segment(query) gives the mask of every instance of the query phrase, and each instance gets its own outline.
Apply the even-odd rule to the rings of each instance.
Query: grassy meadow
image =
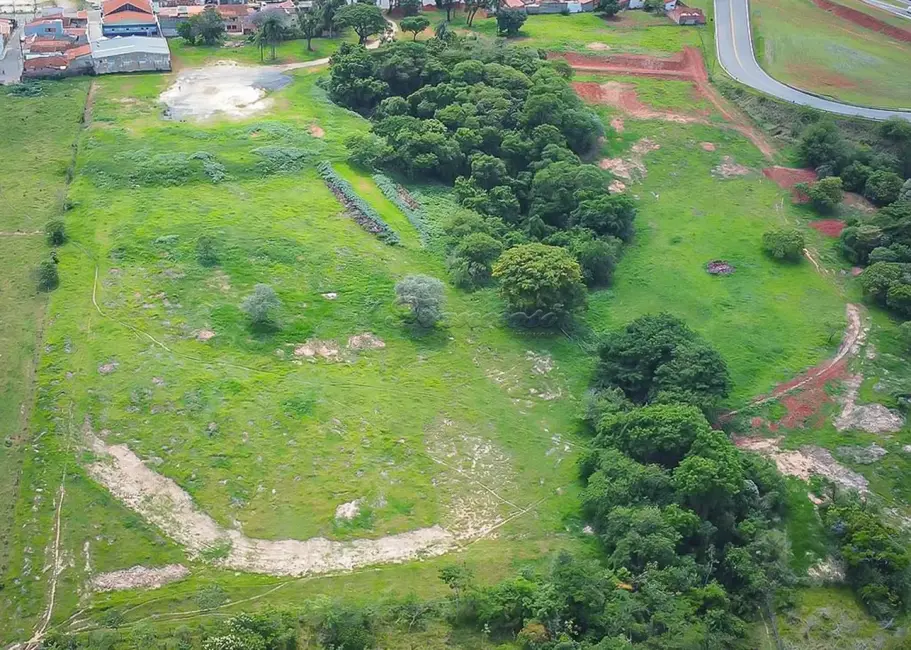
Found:
[[[194,67],[226,60],[249,65],[268,65],[297,63],[330,57],[343,42],[357,43],[357,37],[351,32],[335,38],[314,38],[311,42],[312,51],[308,51],[305,39],[286,40],[276,46],[275,59],[271,58],[271,48],[266,48],[262,54],[259,47],[252,42],[230,39],[223,45],[210,46],[202,45],[188,45],[182,38],[169,38],[168,43],[173,59],[173,68],[177,70],[189,67]]]
[[[785,83],[822,95],[857,104],[890,108],[911,108],[911,77],[907,73],[907,63],[911,54],[911,44],[898,41],[880,33],[861,27],[818,8],[808,0],[758,0],[752,4],[752,22],[755,47],[761,65],[775,78]]]

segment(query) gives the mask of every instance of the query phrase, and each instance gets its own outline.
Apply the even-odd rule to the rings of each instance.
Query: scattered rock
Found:
[[[660,149],[660,145],[647,138],[642,138],[631,147],[629,158],[606,158],[599,161],[599,166],[616,176],[627,181],[641,181],[647,174],[647,169],[644,163],[644,158],[648,153]]]
[[[626,189],[626,185],[622,182],[614,178],[609,184],[608,189],[611,194],[618,194],[624,192]]]
[[[338,294],[335,292],[328,292],[322,294],[323,297],[328,300],[334,300],[336,299]]]
[[[848,378],[845,382],[846,391],[841,400],[843,404],[843,410],[835,419],[834,424],[837,431],[858,430],[870,433],[892,433],[901,430],[904,424],[902,416],[877,403],[861,405],[856,404],[859,389],[863,379],[863,375],[855,375]]]
[[[360,512],[360,507],[363,499],[357,499],[338,506],[335,511],[335,521],[349,521],[355,518]]]
[[[294,351],[294,355],[298,357],[310,358],[319,357],[330,360],[339,360],[339,349],[338,345],[335,341],[325,340],[311,339],[302,344],[295,347]]]
[[[888,453],[886,449],[874,443],[866,447],[854,446],[839,446],[836,451],[839,455],[857,464],[871,464],[878,461]]]
[[[838,463],[829,451],[821,447],[806,445],[796,450],[780,450],[779,443],[783,438],[744,437],[734,437],[734,443],[740,448],[766,455],[773,460],[781,473],[807,480],[813,475],[821,475],[847,488],[868,493],[868,482],[866,478]]]
[[[808,569],[807,575],[816,585],[830,585],[843,583],[845,578],[845,569],[841,561],[834,557],[830,556]]]
[[[110,362],[99,366],[98,370],[100,374],[109,374],[115,371],[119,364],[118,362]]]
[[[196,336],[197,340],[201,342],[205,342],[211,339],[216,335],[214,331],[206,329],[203,329],[198,332]]]
[[[547,375],[554,369],[554,363],[552,357],[548,354],[537,354],[532,351],[526,351],[525,359],[532,362],[532,373],[540,375]]]
[[[716,275],[728,275],[733,273],[735,269],[732,265],[725,261],[721,260],[712,260],[706,264],[706,270],[709,274]]]
[[[370,332],[365,332],[365,333],[353,336],[348,339],[347,346],[348,348],[353,350],[372,349],[380,349],[385,348],[385,342]]]

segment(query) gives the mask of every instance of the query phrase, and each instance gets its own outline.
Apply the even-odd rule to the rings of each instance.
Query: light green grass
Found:
[[[706,28],[682,27],[673,24],[669,19],[639,11],[629,11],[620,13],[618,21],[608,21],[592,13],[569,15],[539,15],[529,16],[517,37],[503,40],[520,45],[544,49],[550,51],[578,51],[598,55],[620,52],[629,53],[652,53],[660,55],[670,55],[679,51],[686,45],[701,46],[699,32]],[[458,13],[453,16],[452,26],[461,31],[470,31],[491,38],[496,38],[496,22],[494,18],[476,18],[470,30],[465,25],[464,14]],[[610,51],[597,51],[586,49],[586,45],[593,42],[602,43],[610,47]]]
[[[752,5],[752,24],[763,67],[778,80],[812,92],[857,104],[895,108],[911,108],[911,78],[907,67],[911,54],[911,44],[894,40],[880,33],[861,27],[818,8],[808,0],[756,0]]]
[[[582,73],[576,73],[573,77],[573,82],[584,82],[605,83],[613,81],[634,86],[637,97],[642,103],[658,110],[688,114],[701,113],[716,119],[722,119],[713,105],[698,92],[694,83],[688,81],[668,80],[662,80],[644,77]]]
[[[259,46],[244,40],[242,45],[236,45],[239,41],[232,39],[227,41],[225,46],[188,45],[182,38],[167,39],[173,59],[172,65],[175,70],[190,67],[195,67],[224,60],[234,61],[247,64],[266,65],[295,63],[330,57],[343,42],[357,43],[357,37],[351,33],[347,33],[340,37],[330,38],[314,38],[311,42],[312,51],[307,51],[306,39],[284,41],[277,46],[275,59],[271,59],[271,48],[266,48],[262,60]]]

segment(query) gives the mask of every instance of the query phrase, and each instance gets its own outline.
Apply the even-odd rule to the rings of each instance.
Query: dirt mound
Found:
[[[876,207],[871,202],[861,195],[853,192],[845,192],[843,201],[844,205],[851,207],[864,212],[876,212]]]
[[[741,449],[760,453],[772,459],[781,473],[790,476],[794,476],[806,481],[813,475],[821,475],[847,488],[864,492],[868,492],[868,482],[864,477],[838,463],[829,451],[821,447],[806,445],[796,450],[781,450],[779,446],[781,438],[746,437],[734,437],[734,443]]]
[[[725,155],[719,164],[712,169],[712,175],[719,178],[728,179],[746,175],[750,173],[750,169],[744,166],[737,164],[732,156]]]
[[[366,332],[362,334],[350,337],[347,342],[347,347],[352,350],[375,349],[380,349],[385,348],[385,342],[370,332]]]
[[[722,260],[712,260],[706,264],[706,270],[709,274],[716,275],[728,275],[733,273],[735,269],[731,264]]]
[[[164,585],[181,579],[189,575],[189,571],[185,566],[178,564],[173,564],[160,567],[147,567],[139,565],[127,569],[99,574],[91,578],[89,585],[93,591],[110,591],[134,589],[157,589]]]
[[[809,222],[810,227],[829,237],[838,238],[845,226],[844,222],[838,219],[820,219]]]
[[[799,183],[808,182],[814,182],[817,178],[816,172],[811,169],[788,168],[786,167],[775,166],[763,169],[763,174],[768,178],[784,189],[791,189]]]
[[[897,40],[905,42],[911,42],[911,31],[896,27],[863,12],[826,0],[812,0],[816,6],[864,28],[879,32]]]
[[[710,152],[714,152],[716,149],[716,145],[710,142],[702,142],[701,141],[700,146],[703,150]]]
[[[614,179],[608,184],[608,189],[611,194],[623,193],[626,189],[626,185],[622,182],[618,180]]]
[[[608,45],[600,42],[591,42],[586,44],[586,49],[597,51],[604,51],[609,50],[612,48]]]
[[[329,340],[309,339],[304,343],[299,345],[294,348],[294,356],[312,359],[316,357],[336,361],[340,360],[339,351],[339,346],[335,341]]]
[[[199,331],[196,335],[197,340],[201,342],[205,342],[211,339],[217,335],[214,331],[208,329],[204,329]]]
[[[696,48],[687,46],[683,50],[669,57],[657,57],[641,55],[621,54],[605,56],[587,55],[575,53],[549,53],[547,58],[563,58],[575,69],[584,71],[603,72],[661,77],[675,79],[708,79],[700,51]]]
[[[309,126],[309,131],[312,136],[318,138],[322,138],[325,136],[325,132],[319,125],[313,124]]]

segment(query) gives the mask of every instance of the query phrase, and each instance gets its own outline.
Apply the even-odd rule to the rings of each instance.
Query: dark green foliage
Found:
[[[413,40],[416,40],[417,35],[426,29],[430,24],[430,20],[423,16],[411,16],[402,19],[399,24],[403,31],[413,33]]]
[[[807,188],[806,193],[810,200],[813,207],[822,214],[830,214],[834,212],[843,199],[844,195],[842,179],[836,176],[821,179],[817,183],[813,183]]]
[[[212,236],[204,235],[197,240],[196,249],[197,260],[200,265],[208,267],[217,265],[219,260],[217,241]]]
[[[319,173],[336,196],[352,214],[353,218],[367,231],[373,233],[381,240],[390,245],[398,245],[400,241],[399,237],[388,225],[370,204],[362,199],[348,182],[336,173],[330,164],[323,162],[318,167]]]
[[[500,6],[496,13],[497,29],[498,34],[510,37],[518,35],[520,29],[527,19],[527,13],[524,8],[516,9],[508,8],[504,6]]]
[[[582,271],[583,280],[587,286],[603,286],[609,284],[621,252],[622,243],[619,239],[612,237],[597,238],[591,230],[583,228],[573,228],[572,230],[560,231],[549,237],[544,242],[548,244],[561,246],[570,252],[579,264]]]
[[[882,246],[884,237],[882,229],[874,225],[861,225],[859,226],[850,226],[844,229],[840,236],[840,241],[842,252],[848,260],[856,264],[863,265],[867,264],[872,251]]]
[[[776,229],[763,233],[762,244],[763,251],[775,259],[793,262],[799,262],[802,258],[802,253],[805,246],[805,240],[802,232],[796,229]]]
[[[267,46],[271,49],[271,61],[276,59],[276,46],[288,37],[292,33],[286,23],[284,13],[280,11],[267,9],[254,14],[253,20],[256,30],[253,37],[254,41],[259,47],[262,61],[264,51]]]
[[[380,8],[374,5],[357,2],[353,4],[344,6],[336,12],[333,21],[337,27],[349,27],[359,36],[359,44],[363,45],[371,35],[383,32],[386,28],[386,21]]]
[[[600,361],[596,373],[596,385],[620,388],[630,400],[637,404],[676,401],[692,404],[705,410],[713,408],[719,398],[727,396],[730,385],[726,364],[718,353],[676,317],[666,314],[642,316],[627,325],[624,329],[607,334],[599,350]]]
[[[509,310],[529,314],[539,311],[552,314],[559,318],[567,316],[584,305],[585,297],[581,271],[578,263],[562,248],[536,243],[517,246],[506,251],[493,266],[493,276],[500,281],[500,292]]]
[[[209,46],[214,45],[222,41],[226,34],[224,22],[214,8],[209,7],[204,11],[190,17],[177,26],[178,35],[190,45],[194,45],[200,42]]]
[[[911,317],[911,284],[901,283],[891,284],[887,291],[886,298],[886,303],[889,308],[902,316],[906,318]]]
[[[62,220],[52,220],[45,225],[45,233],[47,241],[50,246],[62,246],[67,240],[65,225]]]
[[[855,495],[840,495],[822,508],[823,521],[838,544],[840,554],[847,568],[847,578],[872,614],[882,619],[888,619],[906,611],[911,587],[911,555],[908,544],[901,533],[884,522],[881,514],[869,501],[863,501]]]
[[[59,277],[57,265],[53,260],[44,260],[38,264],[36,270],[37,286],[39,291],[44,292],[48,292],[56,289],[59,285]]]
[[[875,204],[882,206],[892,203],[898,200],[899,194],[902,190],[903,180],[899,175],[894,172],[885,170],[878,170],[873,172],[869,175],[864,187],[863,193],[865,197]]]
[[[420,10],[422,5],[421,0],[399,0],[399,6],[402,11],[404,16],[408,17],[417,15]]]
[[[620,10],[621,6],[618,0],[599,0],[597,7],[597,11],[609,17],[616,15]]]
[[[373,613],[369,610],[341,604],[336,604],[328,609],[319,625],[319,631],[320,641],[324,647],[339,650],[366,650],[374,647],[375,639],[375,622]]]
[[[426,214],[422,208],[405,189],[383,174],[374,174],[373,178],[379,188],[387,199],[395,203],[418,232],[423,244],[427,244],[431,237],[431,229]]]
[[[615,447],[636,461],[643,463],[655,463],[668,468],[674,467],[684,458],[699,434],[710,431],[708,424],[700,410],[693,406],[678,404],[654,404],[603,418],[597,427],[598,436],[594,442],[600,447]]]
[[[450,277],[455,285],[468,289],[476,288],[485,285],[491,280],[492,266],[503,251],[503,246],[498,240],[483,232],[475,232],[465,237],[453,250],[448,261]]]
[[[808,127],[805,131],[799,143],[798,152],[804,163],[809,167],[816,168],[827,165],[838,172],[843,168],[851,155],[850,146],[834,123],[827,121],[820,121]]]
[[[866,268],[860,277],[860,282],[864,295],[872,299],[882,305],[886,305],[887,295],[891,287],[902,282],[903,277],[911,271],[911,265],[885,262],[877,262]]]

